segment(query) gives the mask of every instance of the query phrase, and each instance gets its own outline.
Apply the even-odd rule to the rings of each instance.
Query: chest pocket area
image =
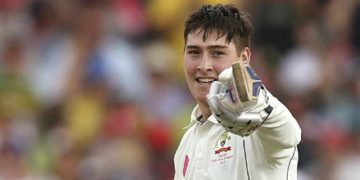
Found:
[[[225,131],[219,135],[217,138],[215,142],[213,142],[209,155],[209,165],[210,169],[212,167],[217,168],[222,167],[226,169],[229,167],[233,167],[235,162],[236,157],[234,152],[238,152],[238,151],[234,145],[234,135]]]

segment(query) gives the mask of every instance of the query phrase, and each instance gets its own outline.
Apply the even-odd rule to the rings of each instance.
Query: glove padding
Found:
[[[255,129],[259,127],[268,116],[271,113],[272,107],[268,105],[267,101],[266,90],[261,88],[262,84],[261,80],[256,75],[249,65],[244,65],[241,61],[233,63],[232,67],[225,69],[219,76],[219,81],[214,81],[211,85],[209,93],[207,97],[207,102],[212,112],[219,123],[228,131],[241,136],[249,136]],[[265,110],[265,114],[261,111]]]

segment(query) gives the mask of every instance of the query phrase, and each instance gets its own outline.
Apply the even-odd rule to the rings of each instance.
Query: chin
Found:
[[[208,92],[204,93],[203,91],[202,93],[198,93],[195,98],[198,103],[201,104],[207,104],[207,97],[206,97],[208,94]]]
[[[210,86],[206,87],[202,86],[192,86],[192,88],[190,88],[190,90],[194,98],[197,102],[197,103],[202,104],[207,104],[207,96],[209,92],[210,88]]]

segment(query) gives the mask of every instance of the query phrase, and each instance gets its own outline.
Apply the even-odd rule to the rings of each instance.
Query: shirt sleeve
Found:
[[[268,91],[267,93],[269,99],[269,103],[273,108],[273,109],[269,116],[259,128],[254,132],[250,138],[253,138],[253,142],[257,144],[256,145],[258,150],[262,151],[262,154],[265,154],[269,160],[274,160],[279,159],[290,156],[292,153],[294,148],[300,143],[301,139],[301,130],[296,120],[289,111],[278,99],[271,95]]]

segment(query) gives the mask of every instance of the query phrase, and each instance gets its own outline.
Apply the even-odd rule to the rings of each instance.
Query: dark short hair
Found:
[[[233,39],[238,52],[244,48],[250,46],[250,38],[252,31],[253,27],[250,21],[248,13],[240,11],[233,5],[226,5],[218,4],[216,5],[204,5],[199,9],[188,17],[185,22],[184,37],[186,43],[189,32],[190,33],[195,33],[195,31],[200,30],[200,32],[204,32],[203,38],[204,42],[212,32],[218,32],[218,39],[226,35],[226,40],[229,44]]]

